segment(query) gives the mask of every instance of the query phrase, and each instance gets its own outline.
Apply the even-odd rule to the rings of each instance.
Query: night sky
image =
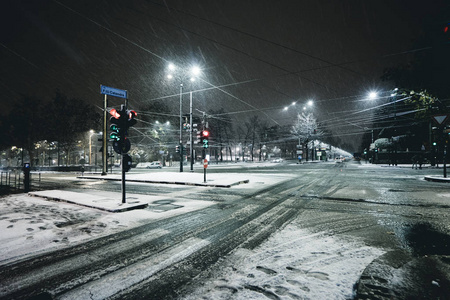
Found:
[[[179,83],[165,79],[169,62],[186,69],[195,64],[202,69],[201,78],[192,84],[185,80],[185,91],[193,90],[194,109],[206,111],[224,108],[235,121],[244,121],[254,113],[270,125],[284,125],[293,123],[299,104],[311,99],[315,101],[313,112],[320,122],[335,120],[341,113],[365,109],[367,105],[363,100],[370,90],[387,91],[394,88],[393,84],[379,80],[385,68],[407,63],[417,50],[414,42],[419,37],[424,23],[446,6],[445,1],[338,1],[210,0],[176,1],[54,0],[25,1],[7,0],[1,2],[0,78],[2,113],[6,113],[11,102],[20,98],[22,94],[36,96],[44,101],[50,100],[58,89],[69,97],[85,99],[101,109],[103,97],[100,93],[100,84],[128,90],[130,107],[135,108],[155,100],[163,101],[173,108],[174,115],[179,114]],[[122,99],[113,99],[109,106],[120,105]],[[282,109],[294,101],[298,103],[287,111]],[[338,134],[350,130],[346,128],[339,131],[337,124],[333,130]],[[188,110],[188,94],[184,98],[184,107]]]

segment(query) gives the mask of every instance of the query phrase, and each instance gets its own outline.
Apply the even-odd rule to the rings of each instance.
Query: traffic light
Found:
[[[137,120],[134,118],[138,115],[137,114],[134,110],[127,110],[127,115],[128,117],[126,125],[126,131],[128,131],[128,127],[129,128],[133,126],[137,123]],[[126,133],[127,135],[127,132]]]
[[[111,117],[110,120],[110,128],[112,132],[110,134],[110,138],[114,140],[115,141],[119,141],[121,140],[120,129],[121,126],[120,121],[121,121],[120,116],[121,118],[120,112],[119,112],[114,108],[110,110]]]
[[[110,138],[113,139],[113,148],[116,153],[120,154],[124,154],[128,152],[131,148],[131,144],[129,140],[126,136],[128,135],[128,128],[133,126],[138,122],[135,118],[137,114],[134,110],[125,110],[125,108],[122,104],[121,110],[119,111],[113,108],[110,111],[111,116],[110,121],[110,128],[112,131],[110,134]]]
[[[180,150],[178,144],[176,147],[176,153],[180,153]]]
[[[208,148],[209,146],[209,136],[210,134],[208,130],[202,130],[201,135],[201,142],[203,146],[203,148]]]

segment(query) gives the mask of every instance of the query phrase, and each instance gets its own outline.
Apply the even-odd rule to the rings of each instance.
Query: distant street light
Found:
[[[309,107],[312,107],[313,105],[313,101],[311,100],[309,100],[305,106],[304,105],[303,110],[305,110]]]
[[[314,103],[312,100],[308,100],[303,106],[303,110],[305,110],[309,108],[307,107],[312,107]],[[288,111],[290,106],[295,106],[297,105],[297,101],[293,101],[289,106],[285,106],[283,109],[284,111]]]

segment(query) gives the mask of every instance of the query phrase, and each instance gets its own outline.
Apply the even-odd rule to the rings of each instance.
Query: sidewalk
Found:
[[[147,207],[152,200],[150,196],[137,194],[126,194],[126,203],[122,203],[122,197],[121,193],[113,192],[107,192],[103,191],[102,194],[95,194],[89,191],[77,192],[58,190],[44,190],[46,191],[30,192],[27,194],[30,196],[39,197],[44,199],[75,204],[91,208],[95,208],[101,210],[111,212],[123,212],[135,209],[142,209]]]
[[[159,201],[161,197],[139,194],[134,194],[126,193],[125,203],[122,203],[122,194],[119,192],[110,192],[104,191],[100,192],[91,190],[77,192],[58,190],[47,190],[45,191],[31,192],[27,195],[43,198],[50,200],[70,203],[114,213],[146,208],[157,200]],[[207,180],[205,184],[204,179],[203,173],[195,173],[185,172],[181,173],[173,172],[154,172],[150,173],[126,173],[126,182],[154,183],[155,184],[170,184],[224,188],[228,188],[240,184],[249,183],[249,176],[245,174],[230,173],[226,174],[207,174]],[[121,181],[121,174],[109,174],[104,176],[98,175],[93,175],[79,176],[76,178],[91,180],[102,180]]]
[[[448,174],[446,178],[443,176],[443,169],[442,165],[439,167],[432,166],[429,164],[424,164],[421,169],[416,168],[412,168],[412,164],[399,164],[395,166],[394,165],[384,164],[369,164],[362,162],[361,161],[361,166],[364,167],[374,167],[372,168],[381,167],[392,167],[408,169],[408,168],[416,170],[427,170],[429,171],[436,170],[436,173],[441,173],[442,175],[425,175],[424,178],[425,180],[433,182],[443,182],[450,183],[450,166],[447,166],[447,170]]]
[[[138,174],[130,173],[126,173],[126,182],[140,182],[144,183],[167,184],[187,185],[211,187],[229,188],[236,185],[247,183],[249,182],[248,175],[236,173],[219,173],[207,174],[206,178],[206,182],[204,182],[204,173],[178,172],[153,172],[151,173]],[[79,176],[76,178],[85,179],[121,181],[121,174],[109,174],[105,175],[89,175]]]

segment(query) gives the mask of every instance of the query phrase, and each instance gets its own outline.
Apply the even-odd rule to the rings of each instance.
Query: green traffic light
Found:
[[[120,139],[120,137],[118,133],[117,132],[113,132],[110,134],[110,138],[113,139],[117,140],[118,142]]]
[[[116,124],[111,124],[110,127],[111,130],[118,132],[119,130],[119,126]]]

